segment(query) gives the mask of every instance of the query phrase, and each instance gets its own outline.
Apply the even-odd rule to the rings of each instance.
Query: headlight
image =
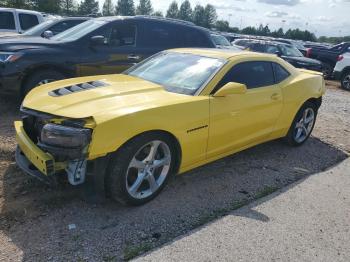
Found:
[[[0,52],[0,62],[13,62],[20,58],[21,56],[22,55],[18,53],[4,52]]]
[[[63,148],[83,148],[88,145],[91,139],[91,129],[70,127],[50,123],[45,125],[42,129],[41,134],[41,143],[52,146],[55,146]]]

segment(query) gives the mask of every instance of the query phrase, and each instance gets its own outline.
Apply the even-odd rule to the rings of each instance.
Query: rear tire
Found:
[[[110,160],[106,175],[106,191],[107,195],[116,201],[125,205],[141,205],[150,201],[158,195],[165,186],[170,177],[175,173],[177,156],[174,144],[170,137],[162,133],[155,132],[142,134],[134,138],[122,147],[116,152],[112,154]]]
[[[332,77],[333,67],[331,66],[332,65],[326,62],[322,62],[322,69],[323,75],[325,79],[330,79]]]
[[[285,139],[288,144],[292,146],[300,146],[307,141],[313,130],[316,120],[318,107],[313,103],[309,102],[305,102],[296,115],[289,130]]]
[[[40,71],[34,72],[25,82],[22,94],[23,97],[29,93],[32,89],[38,86],[52,82],[59,80],[65,79],[65,75],[57,71],[53,70],[42,70]]]
[[[349,91],[350,91],[350,70],[348,70],[348,71],[342,74],[341,81],[340,79],[342,89]]]

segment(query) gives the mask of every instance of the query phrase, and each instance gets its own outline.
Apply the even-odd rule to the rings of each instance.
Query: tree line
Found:
[[[250,35],[268,36],[301,40],[308,41],[316,41],[317,39],[313,33],[307,30],[293,29],[288,29],[286,32],[281,28],[271,31],[268,25],[261,25],[257,27],[251,26],[240,29],[237,27],[231,27],[227,20],[219,20],[215,7],[210,4],[204,6],[197,4],[192,8],[191,3],[187,0],[184,1],[179,5],[177,1],[173,1],[169,6],[165,14],[160,11],[154,10],[151,0],[140,0],[136,6],[133,0],[105,0],[101,11],[97,0],[83,0],[78,2],[78,0],[0,0],[0,6],[35,10],[48,13],[64,15],[84,15],[106,16],[119,15],[123,16],[144,15],[163,16],[170,18],[179,19],[192,22],[197,25],[216,30],[226,32],[238,33]],[[321,37],[320,40],[330,42],[336,42],[340,39]]]

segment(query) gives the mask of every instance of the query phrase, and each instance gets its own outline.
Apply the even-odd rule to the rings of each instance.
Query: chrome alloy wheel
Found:
[[[165,143],[158,140],[154,140],[141,147],[133,157],[128,166],[126,177],[126,187],[129,194],[133,197],[139,199],[143,199],[149,197],[161,187],[169,173],[171,162],[171,152],[169,146]]]
[[[311,108],[306,108],[304,111],[302,116],[300,120],[296,122],[294,133],[294,138],[297,143],[301,143],[305,140],[307,139],[311,132],[314,124],[315,118],[315,113],[313,109]]]
[[[344,89],[349,90],[350,90],[350,74],[346,75],[343,79],[342,82]]]

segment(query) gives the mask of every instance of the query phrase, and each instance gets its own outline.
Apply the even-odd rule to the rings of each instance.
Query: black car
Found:
[[[322,63],[317,60],[304,57],[302,53],[298,49],[291,45],[277,42],[269,41],[260,41],[252,40],[250,44],[249,44],[247,48],[252,51],[275,54],[279,56],[294,66],[298,68],[302,68],[317,71],[322,72]]]
[[[308,48],[306,48],[303,44],[299,42],[294,40],[284,39],[277,38],[272,41],[274,41],[283,43],[291,45],[298,49],[303,55],[303,56],[307,56]]]
[[[172,19],[138,16],[134,17],[106,17],[89,20],[49,39],[35,37],[29,38],[7,39],[0,41],[0,92],[14,92],[24,95],[34,87],[42,84],[61,79],[79,76],[118,73],[122,72],[133,65],[154,54],[165,49],[183,47],[199,47],[212,48],[216,47],[211,37],[211,31],[198,27],[191,23]]]

